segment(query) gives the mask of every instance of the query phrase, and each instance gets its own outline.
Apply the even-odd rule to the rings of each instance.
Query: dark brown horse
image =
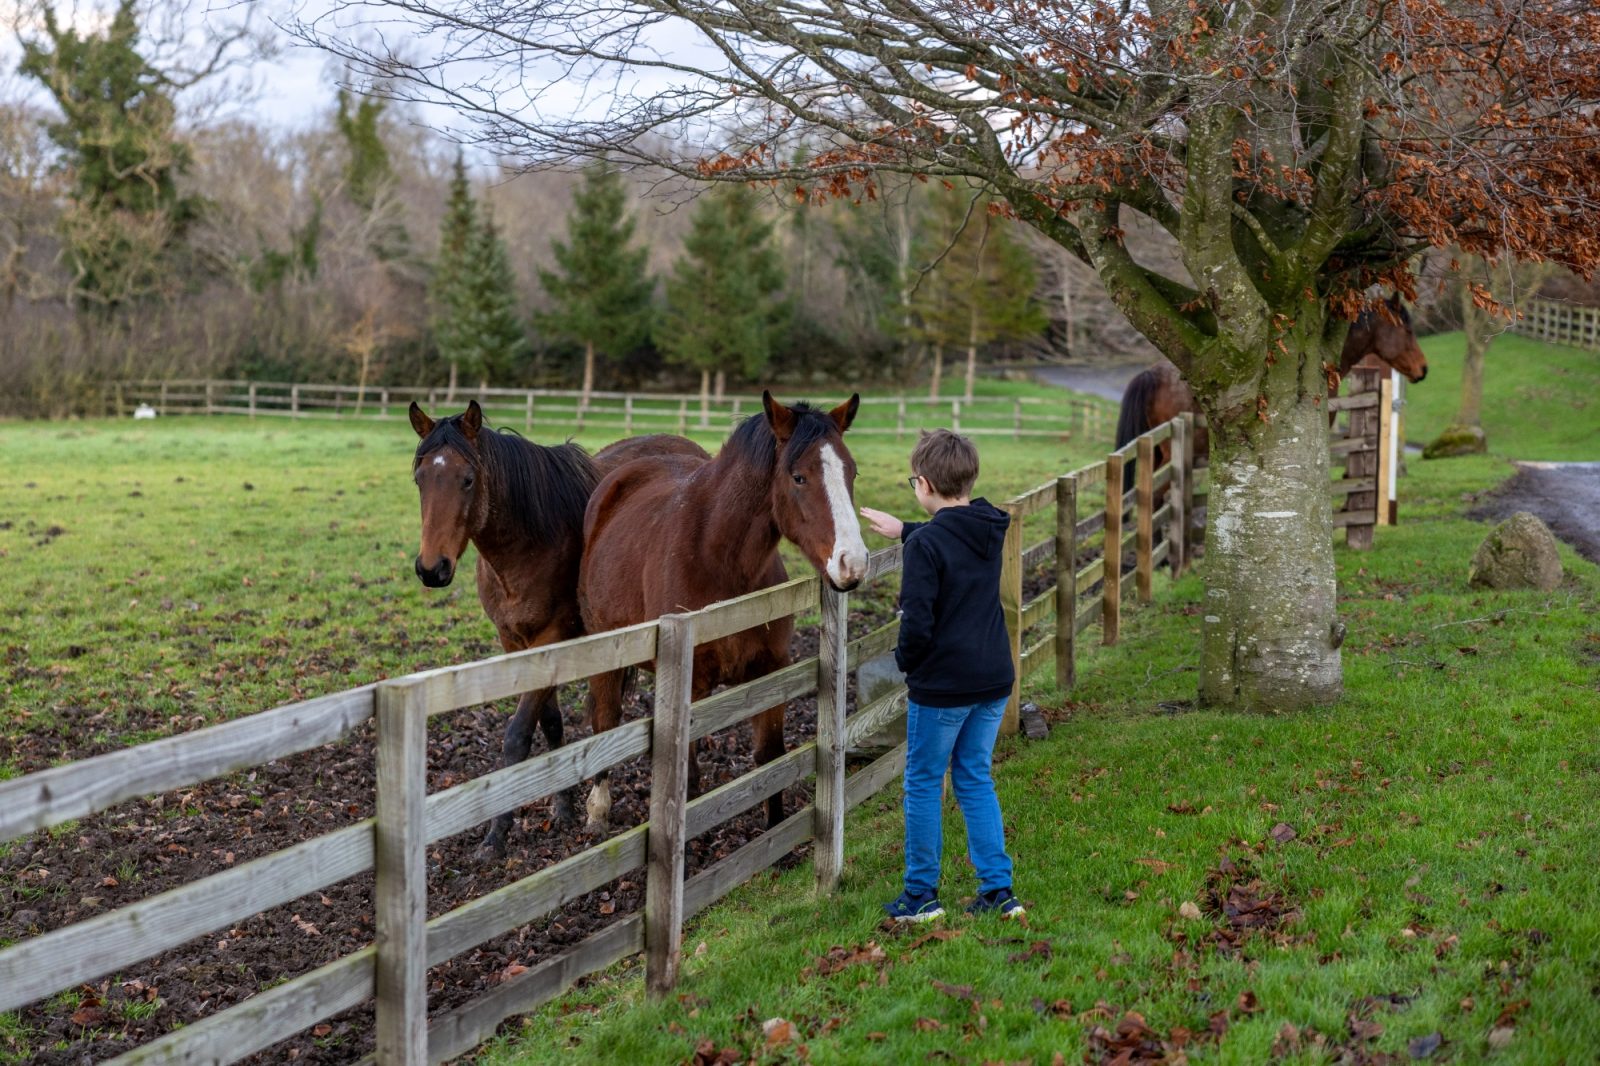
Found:
[[[853,588],[866,574],[867,556],[853,502],[854,461],[842,438],[858,411],[859,396],[826,413],[803,404],[788,408],[763,393],[764,415],[748,418],[734,430],[715,458],[654,456],[620,464],[608,474],[590,498],[578,595],[587,628],[597,632],[647,621],[671,612],[683,612],[782,583],[787,577],[778,546],[787,537],[838,590]],[[701,699],[721,684],[740,684],[789,664],[792,622],[787,618],[700,646],[693,657],[692,698]],[[595,734],[619,724],[623,682],[621,672],[591,678]],[[784,705],[778,704],[754,716],[755,758],[762,765],[783,754]],[[611,810],[608,775],[600,774],[588,801],[589,830],[603,833]],[[782,794],[768,799],[768,826],[782,820]],[[690,754],[690,788],[698,790],[698,761]]]
[[[568,639],[584,633],[576,596],[584,513],[591,493],[607,471],[642,455],[674,454],[708,459],[706,451],[685,438],[657,435],[631,438],[609,446],[593,457],[572,442],[547,448],[512,433],[485,428],[478,403],[472,402],[464,413],[434,421],[413,402],[409,420],[421,440],[414,455],[413,474],[421,498],[422,534],[414,569],[424,585],[435,589],[449,585],[468,542],[478,547],[477,586],[481,604],[497,630],[503,649],[511,652]],[[520,762],[530,753],[535,716],[552,750],[562,744],[563,724],[554,688],[523,693],[505,734],[502,766]],[[483,850],[502,855],[513,816],[508,812],[493,820]],[[556,818],[575,818],[575,789],[555,797]]]
[[[1397,294],[1387,301],[1388,314],[1375,310],[1364,311],[1350,327],[1340,356],[1339,375],[1343,376],[1359,363],[1379,361],[1395,368],[1413,383],[1421,382],[1427,375],[1427,362],[1412,330],[1410,316]],[[1125,389],[1117,428],[1115,448],[1120,448],[1143,433],[1185,412],[1200,413],[1200,407],[1176,366],[1164,360],[1137,375]],[[1209,441],[1205,427],[1197,427],[1194,444],[1196,457],[1207,456]],[[1170,442],[1159,444],[1156,465],[1164,465],[1170,453]],[[1125,488],[1132,485],[1133,467],[1128,468]],[[1337,395],[1337,386],[1330,390],[1330,396]]]

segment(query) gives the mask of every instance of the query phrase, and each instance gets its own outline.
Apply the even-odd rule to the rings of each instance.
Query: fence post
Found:
[[[686,398],[680,400],[678,416],[678,424],[677,433],[681,436],[686,433],[687,425],[687,408],[688,402]]]
[[[1140,603],[1151,602],[1153,589],[1153,568],[1152,564],[1154,533],[1153,528],[1153,470],[1155,450],[1153,440],[1148,433],[1139,437],[1136,452],[1136,591]]]
[[[390,394],[387,388],[380,389],[380,417],[386,419],[389,417]]]
[[[292,417],[298,417],[300,386],[298,383],[291,385],[291,405],[290,409]]]
[[[1397,458],[1395,452],[1400,444],[1395,433],[1394,390],[1392,375],[1396,373],[1392,371],[1381,379],[1379,388],[1377,469],[1376,474],[1375,525],[1391,525],[1390,502],[1393,476]]]
[[[663,615],[658,622],[657,666],[652,734],[645,921],[646,987],[650,996],[659,998],[675,987],[680,969],[686,836],[687,762],[690,755],[690,705],[692,698],[692,669],[695,646],[693,614]]]
[[[534,394],[531,390],[526,394],[525,407],[525,433],[531,436],[534,427],[535,419],[535,398]]]
[[[168,389],[168,385],[166,381],[162,381],[160,385],[159,404],[159,411],[162,416],[166,416],[168,413],[167,405]]]
[[[904,395],[898,398],[896,421],[896,442],[901,440],[905,429],[906,409],[906,401]]]
[[[1192,523],[1190,516],[1198,516],[1197,453],[1197,445],[1199,428],[1195,414],[1191,412],[1186,412],[1180,415],[1185,427],[1185,440],[1186,446],[1184,459],[1185,501],[1186,522]],[[1191,546],[1197,544],[1203,545],[1204,537],[1204,529],[1200,533],[1200,538],[1197,542],[1191,538],[1190,530],[1186,528],[1184,532],[1186,563],[1193,557]]]
[[[421,688],[416,682],[395,681],[380,684],[375,695],[378,736],[377,758],[375,852],[376,1028],[378,1061],[386,1066],[423,1066],[427,1060],[426,1013],[426,717]]]
[[[1350,437],[1365,442],[1371,439],[1373,447],[1350,452],[1346,458],[1345,479],[1376,478],[1385,427],[1379,426],[1376,408],[1363,407],[1350,410]],[[1352,550],[1369,550],[1373,542],[1374,525],[1380,504],[1375,490],[1347,494],[1345,508],[1352,520],[1346,527],[1346,543]],[[1348,376],[1352,396],[1374,391],[1375,379],[1381,372],[1365,367],[1355,367]],[[1358,516],[1362,519],[1358,524],[1354,521]]]
[[[248,390],[248,398],[249,416],[252,420],[256,417],[257,409],[257,382],[250,382]]]
[[[1170,451],[1171,481],[1167,495],[1172,512],[1166,529],[1169,572],[1174,581],[1180,576],[1186,563],[1188,518],[1188,462],[1190,421],[1183,416],[1172,420],[1172,434]]]
[[[848,593],[837,591],[826,580],[821,582],[821,633],[817,701],[817,733],[814,832],[815,885],[818,896],[832,893],[839,884],[844,862],[845,761]]]
[[[1056,688],[1063,693],[1075,684],[1076,580],[1077,561],[1076,544],[1077,506],[1077,475],[1064,475],[1056,479],[1056,581],[1055,604],[1056,622],[1055,645]]]
[[[1013,405],[1013,440],[1020,440],[1023,421],[1022,404],[1020,399],[1015,399]]]
[[[961,401],[958,399],[951,401],[952,415],[952,431],[959,433],[961,428],[960,420],[961,412]]]
[[[1001,734],[1014,735],[1019,729],[1021,675],[1022,603],[1022,556],[1024,518],[1014,504],[1008,503],[1002,506],[1010,516],[1002,548],[1002,565],[1000,581],[1000,599],[1008,635],[1014,674],[1014,680],[1002,722]]]
[[[1103,645],[1116,644],[1120,628],[1122,509],[1125,458],[1119,453],[1111,453],[1106,459],[1104,543],[1102,591]]]
[[[633,430],[633,420],[634,400],[633,395],[630,393],[625,396],[624,403],[624,437],[632,436]]]

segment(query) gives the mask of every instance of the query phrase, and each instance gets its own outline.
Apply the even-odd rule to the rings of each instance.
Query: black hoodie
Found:
[[[936,512],[930,521],[903,525],[903,571],[900,598],[902,616],[895,661],[906,676],[911,700],[925,706],[954,707],[989,701],[1010,694],[1014,678],[1010,647],[998,594],[1003,542],[1011,517],[979,497],[966,506],[946,507]]]

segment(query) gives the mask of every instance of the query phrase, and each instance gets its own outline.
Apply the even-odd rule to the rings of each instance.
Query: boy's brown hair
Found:
[[[948,499],[964,497],[970,494],[979,474],[979,455],[971,439],[943,428],[934,431],[924,431],[912,452],[910,461],[913,471],[926,479],[934,493]]]

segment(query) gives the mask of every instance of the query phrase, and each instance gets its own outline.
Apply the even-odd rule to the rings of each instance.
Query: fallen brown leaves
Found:
[[[1224,954],[1240,950],[1244,941],[1253,934],[1270,935],[1276,943],[1287,944],[1293,939],[1281,932],[1281,927],[1297,919],[1300,913],[1282,892],[1255,875],[1246,859],[1235,860],[1225,856],[1216,868],[1207,874],[1206,911],[1221,915],[1222,923],[1208,937]]]

